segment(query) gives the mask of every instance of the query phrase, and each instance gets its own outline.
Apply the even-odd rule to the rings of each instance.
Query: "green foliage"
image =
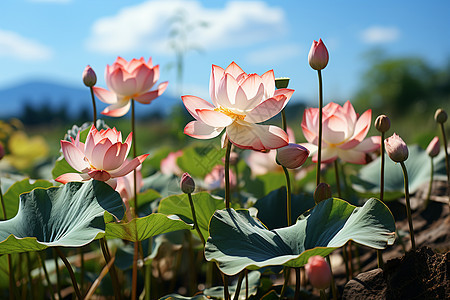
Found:
[[[425,150],[416,145],[408,146],[409,150],[409,156],[405,163],[407,169],[409,182],[409,191],[411,194],[416,192],[422,184],[428,183],[430,179],[431,165],[430,158]],[[380,175],[381,159],[378,158],[362,168],[361,168],[357,176],[351,176],[353,184],[353,188],[364,197],[378,197],[380,189]],[[404,181],[402,169],[400,165],[395,163],[386,155],[385,164],[385,188],[384,201],[396,200],[404,195]],[[434,169],[434,180],[447,180],[445,165],[445,154],[443,148],[439,155],[433,159]]]
[[[221,198],[211,196],[208,192],[201,192],[200,193],[192,194],[192,199],[194,204],[198,225],[205,240],[208,238],[209,234],[208,229],[210,220],[215,211],[225,208],[224,200]],[[161,200],[158,211],[161,213],[168,215],[174,214],[192,224],[193,224],[193,218],[187,194],[181,194],[170,196]],[[196,235],[198,233],[194,231]]]
[[[14,218],[0,222],[0,254],[14,253],[30,251],[38,251],[52,246],[73,247],[81,247],[104,235],[105,227],[103,216],[106,211],[122,220],[124,213],[123,203],[119,194],[105,183],[93,180],[87,183],[72,182],[60,187],[52,187],[47,189],[37,188],[28,193],[20,194],[20,204],[18,212]]]
[[[183,155],[177,159],[177,163],[180,168],[184,171],[190,173],[191,176],[196,177],[200,177],[202,178],[209,173],[210,173],[213,167],[219,164],[223,164],[222,159],[226,153],[225,149],[220,148],[220,144],[210,143],[209,146],[197,147],[199,146],[193,146],[183,149]]]
[[[334,198],[320,202],[312,209],[299,217],[296,223],[291,226],[273,230],[269,230],[258,220],[250,216],[247,210],[236,211],[232,209],[218,211],[213,215],[210,225],[210,235],[205,248],[205,256],[208,261],[216,262],[221,271],[229,275],[234,275],[246,268],[252,270],[268,266],[281,265],[292,267],[300,267],[306,264],[309,257],[316,255],[324,256],[341,247],[350,240],[375,249],[383,249],[395,241],[395,225],[393,217],[388,208],[380,201],[376,199],[369,199],[363,207],[355,207],[342,200]]]

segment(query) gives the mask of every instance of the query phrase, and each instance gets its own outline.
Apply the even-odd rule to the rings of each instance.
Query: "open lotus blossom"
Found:
[[[323,109],[322,156],[322,163],[334,162],[338,157],[344,161],[357,164],[363,164],[367,163],[366,154],[374,151],[380,147],[381,140],[381,136],[375,136],[365,139],[370,127],[372,113],[370,109],[364,112],[359,118],[349,100],[342,106],[332,102],[326,105]],[[301,144],[309,149],[311,153],[314,153],[313,158],[313,162],[317,162],[317,152],[319,121],[319,108],[309,108],[304,111],[303,119],[301,124],[304,135],[308,143]]]
[[[64,157],[70,166],[80,173],[67,173],[60,176],[54,180],[65,184],[71,181],[86,181],[92,179],[104,181],[116,189],[117,182],[115,178],[121,177],[126,175],[138,167],[146,158],[148,154],[141,155],[128,162],[126,158],[131,148],[132,136],[131,132],[124,143],[122,143],[122,134],[114,128],[112,129],[98,131],[93,125],[89,132],[85,143],[80,141],[80,131],[77,135],[76,139],[71,138],[71,142],[62,140],[61,145]]]
[[[239,148],[258,150],[276,149],[288,145],[288,136],[281,128],[270,125],[260,125],[256,124],[267,120],[275,116],[284,108],[295,90],[289,89],[281,89],[275,90],[275,79],[273,69],[261,75],[245,73],[236,63],[232,62],[226,69],[213,65],[210,80],[210,95],[212,104],[198,97],[189,95],[182,96],[183,103],[189,112],[196,120],[188,123],[184,129],[184,133],[192,137],[200,139],[208,139],[216,137],[226,128],[226,133],[224,140],[228,140]]]
[[[130,100],[133,99],[143,104],[148,104],[163,93],[167,87],[168,82],[164,82],[158,85],[157,90],[148,91],[155,85],[159,78],[159,65],[153,66],[151,57],[146,63],[144,58],[137,59],[133,59],[129,62],[119,56],[111,66],[107,65],[105,72],[106,83],[108,90],[98,87],[93,87],[94,92],[99,100],[110,105],[101,113],[108,116],[119,117],[124,115],[130,110]]]

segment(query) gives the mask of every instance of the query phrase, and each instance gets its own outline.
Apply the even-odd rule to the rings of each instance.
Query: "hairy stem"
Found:
[[[291,206],[291,186],[289,172],[286,167],[282,166],[285,176],[286,180],[287,200],[287,220],[288,226],[290,226],[292,225]]]
[[[95,127],[96,125],[97,117],[97,113],[95,100],[93,88],[94,87],[90,87],[90,91],[92,100],[93,110],[93,123]]]
[[[410,236],[411,240],[412,249],[414,252],[416,248],[415,245],[415,241],[413,227],[411,212],[409,194],[409,187],[407,170],[405,165],[404,162],[400,162],[403,171],[404,179],[405,198],[406,202],[406,207],[408,220],[410,232]]]
[[[232,145],[230,141],[227,141],[227,145],[225,157],[225,204],[227,209],[230,208],[230,177],[229,171],[231,148]]]
[[[318,186],[320,182],[321,164],[321,159],[322,139],[322,121],[323,101],[323,90],[322,79],[321,70],[318,70],[319,91],[319,125],[318,140],[317,165],[316,182],[316,186]]]

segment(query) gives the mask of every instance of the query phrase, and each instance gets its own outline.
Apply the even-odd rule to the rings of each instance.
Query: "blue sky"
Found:
[[[5,88],[32,79],[40,78],[75,86],[83,87],[80,74],[88,63],[97,73],[99,86],[105,86],[104,71],[107,64],[112,64],[118,55],[128,59],[151,56],[154,63],[161,66],[161,81],[169,81],[169,92],[176,95],[176,81],[175,70],[169,67],[175,60],[175,55],[169,45],[169,30],[174,26],[170,21],[180,11],[185,11],[187,23],[185,31],[188,43],[201,51],[188,51],[185,56],[185,68],[182,94],[192,94],[208,99],[209,77],[212,63],[224,67],[235,60],[246,72],[260,74],[273,68],[277,77],[291,77],[290,87],[296,90],[293,98],[315,101],[317,97],[317,74],[308,66],[307,57],[313,40],[323,39],[330,53],[330,63],[323,72],[326,102],[349,100],[361,82],[361,75],[368,65],[364,54],[375,48],[381,48],[390,56],[421,56],[433,66],[447,63],[450,57],[450,2],[445,0],[427,1],[327,1],[280,0],[276,1],[242,1],[194,0],[176,1],[98,0],[92,1],[70,0],[17,0],[0,2],[0,88]],[[206,27],[198,26],[201,22],[206,23]]]

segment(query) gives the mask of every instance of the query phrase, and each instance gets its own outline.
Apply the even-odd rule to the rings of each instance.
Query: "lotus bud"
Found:
[[[302,146],[297,144],[289,143],[288,146],[277,149],[276,161],[281,165],[289,169],[294,169],[299,167],[304,164],[309,155],[309,150]]]
[[[308,56],[308,60],[311,67],[315,70],[321,70],[323,69],[328,65],[329,55],[326,47],[320,38],[318,42],[314,40]]]
[[[386,151],[390,158],[395,162],[401,162],[405,161],[408,157],[408,149],[406,144],[402,139],[401,137],[394,133],[391,137],[387,138],[384,142]]]
[[[437,136],[433,138],[426,149],[426,151],[430,157],[435,157],[439,154],[440,150],[440,142],[438,136]]]
[[[436,110],[434,118],[435,118],[436,122],[440,123],[444,123],[446,122],[448,117],[447,113],[442,109],[440,108]]]
[[[284,77],[280,77],[282,78],[276,78],[275,81],[275,85],[277,89],[286,88],[287,88],[289,84],[290,78]]]
[[[5,150],[2,143],[0,141],[0,161],[5,155]]]
[[[96,85],[97,79],[96,75],[93,69],[88,65],[83,72],[82,79],[83,77],[83,83],[88,87],[92,87]]]
[[[180,182],[181,190],[184,192],[182,193],[190,194],[194,192],[195,188],[195,183],[193,179],[188,173],[184,173],[181,178],[181,184]]]
[[[321,182],[315,189],[313,197],[316,204],[317,204],[322,201],[328,199],[332,197],[331,188],[327,183]]]
[[[382,133],[383,133],[387,132],[390,128],[390,119],[385,115],[381,115],[377,117],[375,121],[375,126],[378,131]]]
[[[305,270],[310,282],[312,286],[318,289],[325,289],[329,287],[332,279],[332,276],[330,268],[327,262],[322,256],[317,255],[309,258],[308,262],[305,266]]]

